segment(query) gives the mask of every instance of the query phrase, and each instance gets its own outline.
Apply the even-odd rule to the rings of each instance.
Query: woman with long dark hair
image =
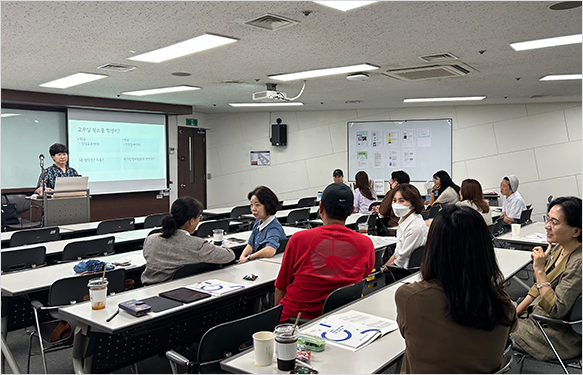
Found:
[[[576,299],[582,292],[582,200],[577,197],[558,197],[549,204],[548,212],[545,218],[545,227],[548,245],[546,251],[541,247],[535,247],[532,253],[535,284],[524,299],[518,306],[519,322],[518,329],[512,335],[515,339],[519,350],[521,349],[539,360],[547,360],[555,358],[554,354],[542,334],[535,322],[530,316],[536,314],[556,319],[562,319],[567,317]],[[569,327],[548,323],[545,331],[561,358],[573,358],[581,356],[581,334],[574,331]],[[558,244],[553,248],[552,243]]]
[[[434,184],[431,190],[429,205],[431,206],[437,204],[445,205],[448,204],[456,204],[459,200],[459,195],[460,187],[453,182],[449,174],[445,170],[441,170],[436,172],[433,176],[433,182]]]
[[[422,281],[404,285],[396,290],[397,320],[401,334],[405,338],[406,346],[401,373],[493,373],[499,369],[509,334],[516,324],[516,311],[509,297],[504,290],[504,278],[497,264],[490,233],[480,214],[471,208],[447,205],[437,214],[430,227],[421,268]]]
[[[481,184],[476,179],[467,179],[462,182],[459,194],[460,196],[460,201],[455,204],[461,206],[467,206],[473,208],[481,214],[487,225],[492,225],[492,215],[488,203],[484,198]]]
[[[210,263],[223,264],[234,260],[235,256],[232,250],[214,245],[201,238],[192,235],[195,231],[199,222],[203,207],[201,203],[194,198],[188,196],[179,198],[173,203],[169,214],[162,218],[162,233],[150,235],[145,239],[143,247],[143,254],[146,260],[146,267],[141,276],[141,280],[144,285],[162,282],[170,280],[173,273],[182,265],[198,263]]]
[[[369,179],[368,174],[364,171],[359,171],[355,177],[354,202],[354,209],[353,213],[359,213],[369,211],[369,207],[371,203],[375,202],[377,198],[376,192],[371,188],[371,182]]]

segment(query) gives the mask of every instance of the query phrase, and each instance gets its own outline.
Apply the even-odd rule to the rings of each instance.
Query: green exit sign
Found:
[[[186,121],[186,125],[189,126],[198,126],[198,120],[196,119],[191,119],[187,118]]]

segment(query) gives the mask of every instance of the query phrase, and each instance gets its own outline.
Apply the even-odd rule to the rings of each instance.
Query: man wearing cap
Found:
[[[340,169],[335,169],[333,172],[333,181],[336,182],[343,182],[343,171]]]
[[[349,229],[345,225],[345,221],[354,209],[354,198],[351,189],[340,181],[327,186],[323,193],[319,206],[319,212],[323,222],[323,226],[295,233],[288,242],[278,276],[275,282],[275,305],[284,304],[281,321],[295,318],[300,311],[303,318],[312,319],[321,315],[324,302],[328,295],[337,288],[358,282],[370,274],[374,266],[375,258],[374,245],[369,237]]]
[[[503,196],[503,209],[501,215],[505,224],[512,224],[515,220],[520,218],[522,211],[526,210],[526,205],[524,200],[520,193],[517,191],[519,183],[518,177],[515,175],[509,175],[504,177],[500,185],[500,191]]]

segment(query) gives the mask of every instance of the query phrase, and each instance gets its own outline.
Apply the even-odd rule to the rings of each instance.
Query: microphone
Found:
[[[44,155],[42,154],[39,155],[40,167],[43,168],[44,168]]]

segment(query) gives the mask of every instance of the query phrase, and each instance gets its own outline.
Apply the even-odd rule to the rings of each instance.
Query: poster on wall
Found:
[[[251,166],[269,166],[270,164],[270,151],[250,151],[250,154]]]
[[[358,131],[356,135],[357,139],[357,147],[362,148],[368,147],[368,131]]]
[[[402,146],[405,147],[415,147],[415,142],[416,144],[415,137],[415,130],[413,129],[403,129],[402,132]]]
[[[366,151],[360,151],[358,152],[357,153],[357,157],[358,167],[361,168],[366,168],[368,165],[368,152]]]
[[[388,160],[387,167],[394,168],[400,167],[399,166],[399,150],[397,149],[393,150],[389,150],[388,153]]]
[[[382,156],[382,152],[380,151],[375,151],[374,154],[374,161],[373,168],[382,168],[383,166]]]
[[[420,147],[431,147],[431,128],[418,128],[417,131],[417,146]]]
[[[416,166],[416,162],[415,149],[403,149],[403,167],[406,168],[415,168]]]
[[[378,131],[371,131],[371,136],[372,148],[381,148],[382,146],[382,132]]]
[[[399,146],[399,144],[400,132],[397,130],[389,130],[387,134],[387,145],[392,147]]]

